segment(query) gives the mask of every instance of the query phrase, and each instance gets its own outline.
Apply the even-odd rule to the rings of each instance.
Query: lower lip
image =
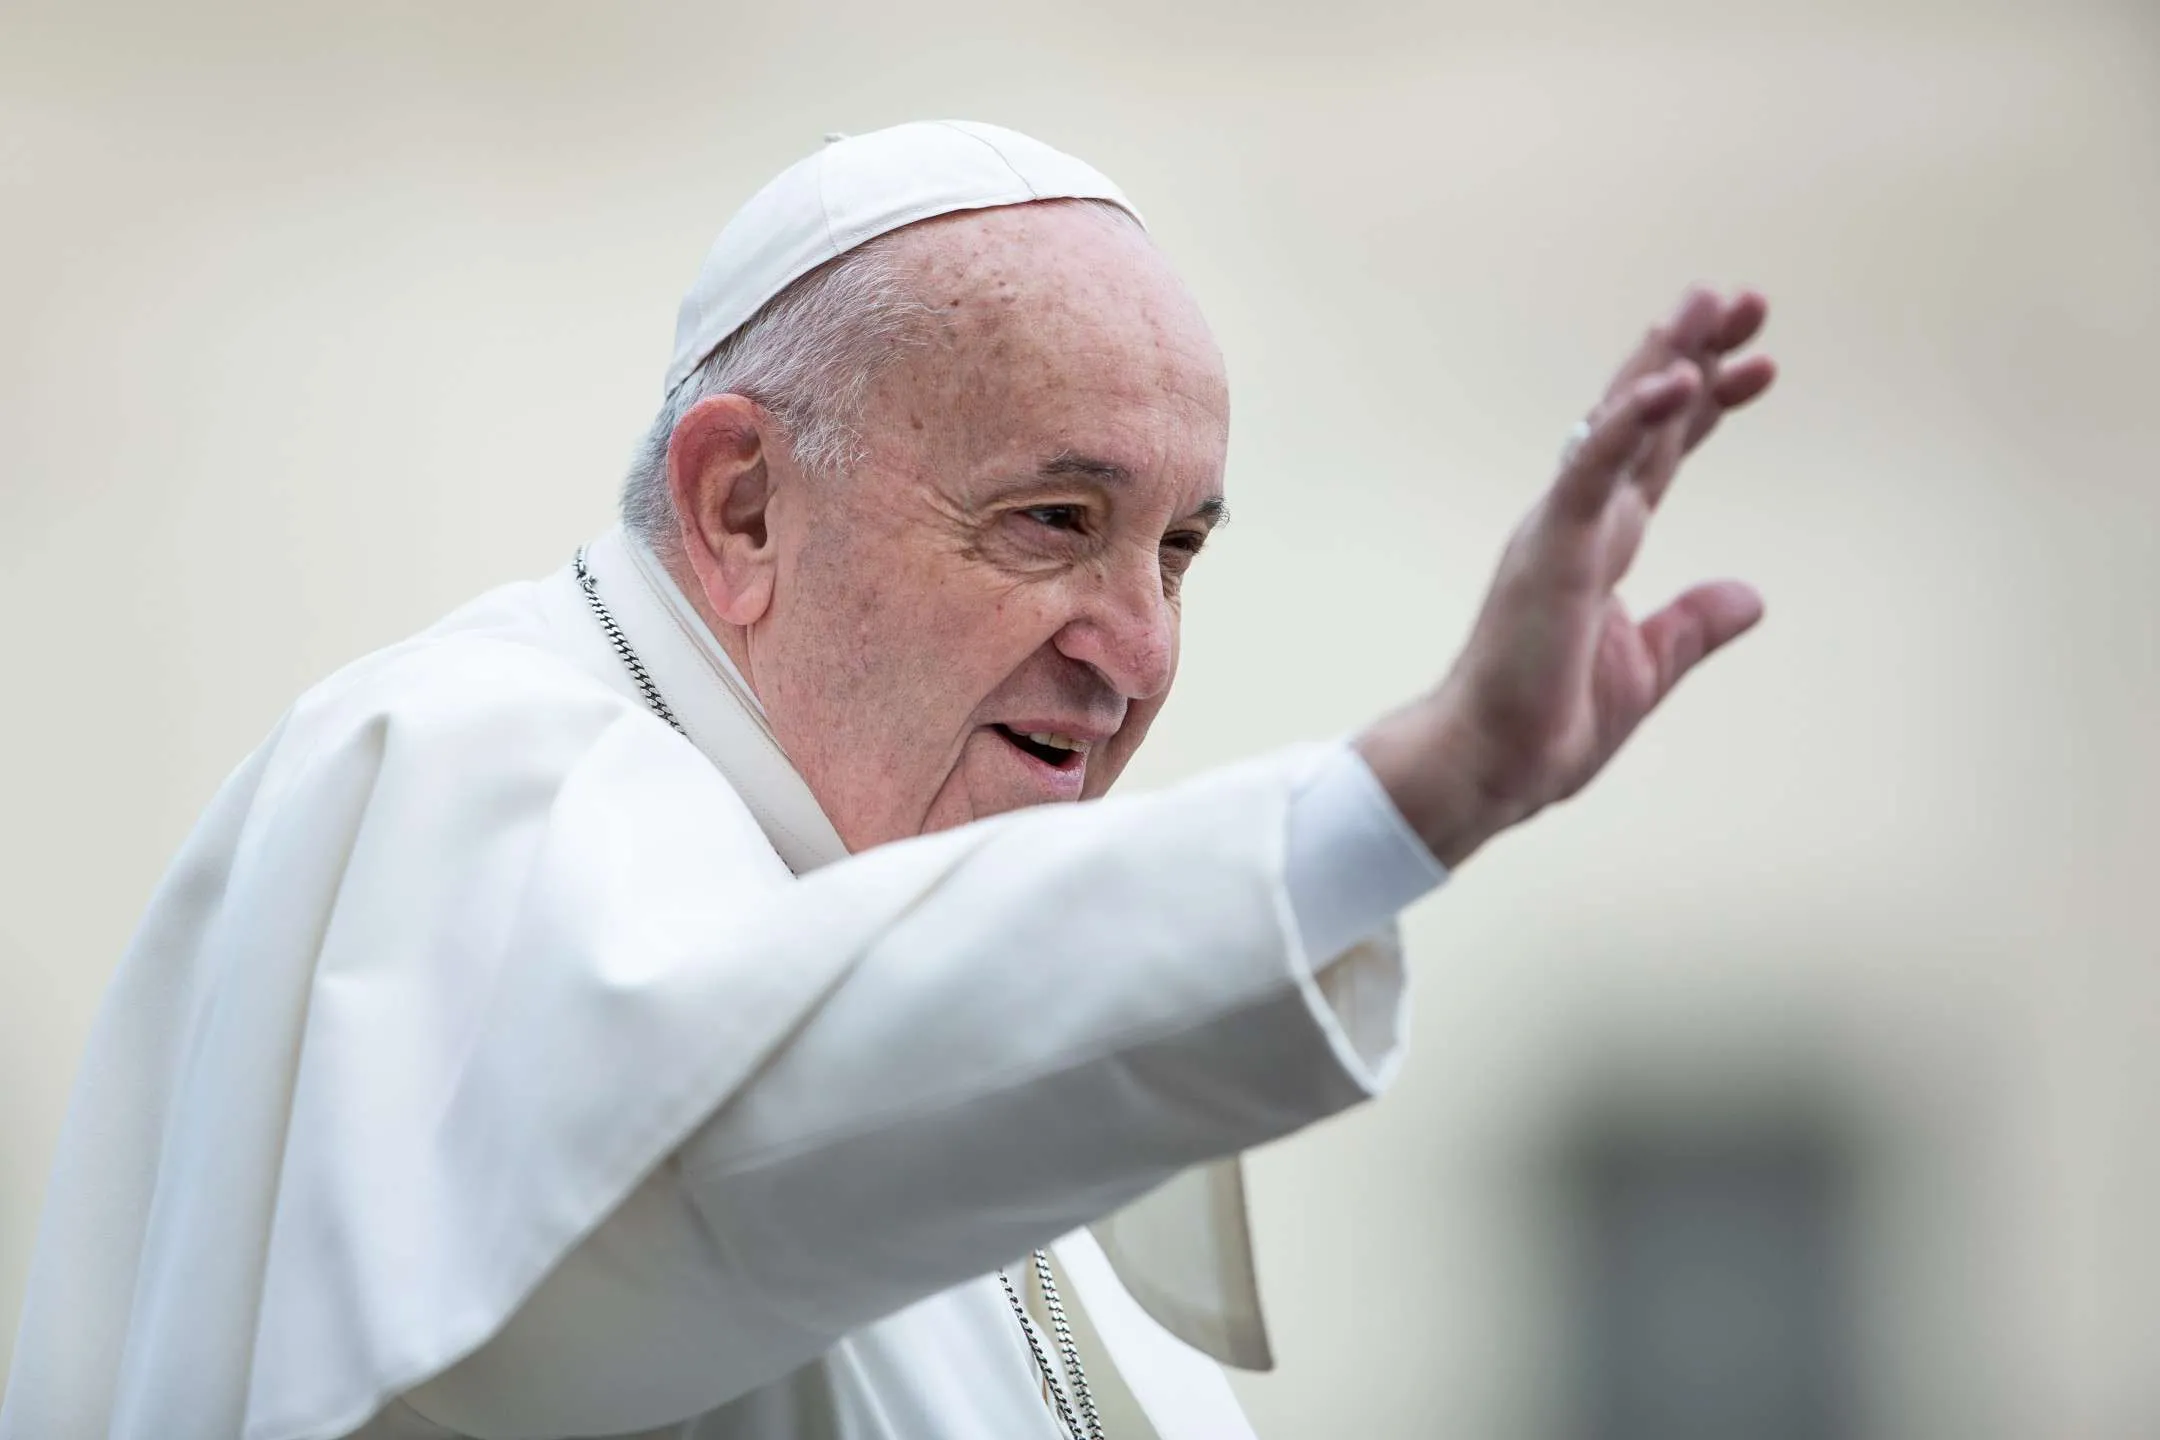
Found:
[[[1049,800],[1078,800],[1085,784],[1086,755],[1064,766],[1052,766],[1006,739],[1002,733],[992,728],[987,730],[996,745],[1021,766]]]

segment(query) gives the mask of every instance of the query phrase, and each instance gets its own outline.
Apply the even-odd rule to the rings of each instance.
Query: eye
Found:
[[[1207,538],[1203,532],[1180,531],[1165,536],[1159,546],[1165,594],[1175,595]]]
[[[1197,531],[1180,531],[1166,535],[1162,543],[1164,549],[1178,552],[1188,559],[1199,554],[1207,540],[1206,533]]]
[[[1207,540],[1205,533],[1194,531],[1177,531],[1165,536],[1159,546],[1164,571],[1171,576],[1180,576],[1191,566]]]
[[[1051,504],[1025,508],[1019,513],[1047,528],[1071,532],[1078,532],[1084,529],[1085,512],[1083,506],[1067,504]]]

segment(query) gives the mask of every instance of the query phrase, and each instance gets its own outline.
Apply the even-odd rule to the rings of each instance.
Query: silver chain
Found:
[[[1042,1248],[1032,1251],[1034,1268],[1043,1292],[1046,1310],[1051,1320],[1054,1334],[1072,1384],[1072,1401],[1086,1427],[1085,1440],[1104,1440],[1102,1425],[1082,1367],[1077,1345],[1052,1274],[1049,1258]]]
[[[1070,1396],[1043,1347],[1040,1331],[1027,1312],[1016,1287],[1002,1269],[997,1274],[1046,1387],[1046,1393],[1068,1434],[1076,1440],[1104,1440],[1104,1432],[1051,1270],[1048,1255],[1039,1248],[1031,1252],[1035,1274],[1041,1286],[1061,1356],[1073,1384]]]
[[[1104,1440],[1104,1431],[1082,1367],[1077,1347],[1045,1250],[1032,1251],[1033,1268],[1041,1287],[1059,1352],[1072,1383],[1070,1395],[1046,1352],[1038,1328],[1030,1318],[1018,1292],[1002,1269],[997,1273],[1060,1420],[1073,1440]],[[597,584],[588,567],[586,549],[581,547],[574,557],[574,575],[598,623],[650,709],[678,733],[688,736],[597,590]]]
[[[612,614],[598,595],[596,582],[588,567],[585,547],[580,547],[574,558],[574,574],[602,630],[627,669],[650,709],[673,729],[687,738],[687,733],[664,699]]]

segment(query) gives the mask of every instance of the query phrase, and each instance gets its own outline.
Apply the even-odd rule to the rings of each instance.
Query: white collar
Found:
[[[729,781],[791,870],[800,874],[846,856],[846,847],[773,733],[754,692],[657,559],[616,526],[586,547],[587,564],[601,601],[613,615],[687,737]],[[581,595],[573,603],[586,610]]]
[[[657,555],[641,540],[618,530],[625,552],[642,577],[674,614],[678,624],[721,672],[724,682],[763,719],[765,713],[761,700],[739,668]]]

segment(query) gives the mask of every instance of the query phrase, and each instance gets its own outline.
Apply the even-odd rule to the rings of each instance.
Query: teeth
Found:
[[[1060,734],[1044,732],[1024,732],[1027,739],[1039,745],[1062,750],[1085,752],[1088,747],[1087,741]]]

